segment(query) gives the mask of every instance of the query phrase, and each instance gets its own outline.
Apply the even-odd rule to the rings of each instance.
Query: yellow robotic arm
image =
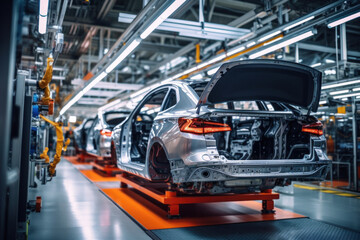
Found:
[[[60,162],[63,148],[64,142],[64,140],[62,128],[62,122],[58,122],[58,123],[52,121],[40,114],[40,117],[45,121],[49,123],[55,127],[57,137],[56,150],[56,151],[53,162],[50,163],[49,168],[49,172],[50,176],[53,176],[55,173],[55,169],[57,164]],[[67,148],[67,146],[70,142],[70,138],[66,141],[65,148]]]
[[[49,149],[50,148],[46,147],[43,152],[43,153],[40,154],[40,157],[41,159],[45,159],[45,163],[49,163],[50,161],[50,159],[47,153]]]
[[[50,56],[51,57],[47,58],[47,67],[44,75],[42,79],[38,82],[38,86],[42,89],[44,90],[44,94],[41,100],[44,105],[47,105],[49,102],[50,98],[50,94],[49,83],[51,82],[53,71],[53,65],[54,59]]]

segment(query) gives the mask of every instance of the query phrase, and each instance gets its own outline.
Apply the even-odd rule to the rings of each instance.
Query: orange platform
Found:
[[[203,203],[182,205],[180,212],[182,217],[178,219],[168,219],[167,215],[167,211],[164,206],[150,199],[133,189],[129,188],[113,188],[111,189],[101,189],[101,191],[145,228],[149,230],[200,226],[226,224],[241,223],[247,222],[266,221],[297,218],[304,218],[305,216],[281,209],[275,208],[276,212],[275,214],[261,214],[259,211],[263,205],[259,202],[253,201],[231,202]]]
[[[104,164],[100,161],[94,161],[90,163],[93,167],[95,169],[102,172],[108,176],[112,176],[121,172],[121,170],[113,165]]]
[[[90,165],[90,163],[86,162],[80,162],[78,161],[78,157],[76,156],[63,156],[64,160],[65,159],[74,165]]]
[[[113,177],[105,176],[93,170],[79,170],[80,172],[92,182],[111,182],[118,181],[120,180],[115,177]]]

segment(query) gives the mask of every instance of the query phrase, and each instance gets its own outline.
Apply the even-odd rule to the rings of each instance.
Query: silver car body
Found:
[[[129,112],[128,110],[120,110],[116,111],[99,112],[95,118],[91,126],[88,131],[87,135],[86,148],[86,152],[89,154],[106,158],[111,158],[111,148],[110,150],[111,142],[111,132],[115,126],[108,123],[105,118],[106,118],[107,114],[115,114],[118,119],[113,119],[118,123],[124,120],[128,116]],[[106,135],[101,132],[107,132]]]
[[[232,116],[258,119],[253,121],[247,144],[252,147],[257,140],[256,132],[256,124],[269,118],[277,119],[279,125],[268,129],[267,133],[285,131],[286,121],[298,122],[311,117],[290,106],[286,111],[255,110],[231,110],[217,109],[210,107],[206,100],[212,87],[226,71],[238,65],[259,63],[268,66],[278,66],[292,68],[304,68],[306,72],[312,70],[308,67],[292,63],[275,61],[264,61],[254,60],[231,63],[223,65],[213,77],[206,87],[200,98],[191,85],[197,81],[175,81],[158,87],[146,95],[129,115],[126,120],[114,128],[112,138],[115,148],[118,167],[123,170],[151,181],[169,181],[185,192],[203,192],[212,193],[235,192],[246,192],[286,185],[293,179],[323,179],[327,174],[329,167],[329,161],[326,154],[326,143],[323,135],[319,136],[311,135],[309,139],[309,153],[298,159],[287,158],[286,155],[291,156],[282,148],[281,140],[284,146],[284,139],[276,137],[273,149],[275,156],[271,159],[230,159],[217,148],[216,134],[193,134],[180,131],[179,124],[179,118],[207,118]],[[135,119],[140,109],[144,108],[146,102],[159,92],[165,90],[166,94],[159,111],[153,120],[149,134],[144,159],[140,161],[133,161],[132,156],[134,127]],[[170,179],[165,171],[154,174],[154,169],[151,149],[155,147],[164,151],[170,168]],[[319,98],[315,95],[320,92],[321,84],[321,76],[319,81],[315,81],[314,96],[310,98],[307,109],[317,109]],[[170,107],[165,106],[171,93],[176,95],[176,104]],[[253,151],[249,149],[242,150],[248,146],[239,144],[238,152]],[[166,163],[161,163],[164,167],[166,171]]]
[[[82,124],[80,124],[76,129],[75,127],[74,132],[75,146],[80,150],[85,150],[86,148],[87,135],[88,131],[92,124],[94,120],[95,119],[89,118],[83,120]]]

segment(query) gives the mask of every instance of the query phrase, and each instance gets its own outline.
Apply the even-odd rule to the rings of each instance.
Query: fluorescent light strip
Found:
[[[175,0],[157,19],[153,22],[150,25],[140,36],[143,40],[144,39],[151,33],[165,20],[176,10],[187,0]]]
[[[319,105],[323,105],[327,103],[327,101],[325,100],[323,101],[319,101]]]
[[[339,99],[347,97],[359,96],[360,94],[360,92],[356,92],[358,93],[351,93],[343,95],[334,96],[334,99]]]
[[[193,76],[189,79],[195,80],[199,80],[203,78],[202,74],[197,74]]]
[[[39,2],[40,7],[39,11],[39,15],[44,16],[46,16],[48,13],[48,8],[49,0],[40,0],[40,4]]]
[[[264,43],[263,46],[269,45],[273,43],[282,39],[284,37],[279,37],[269,42]]]
[[[98,83],[105,77],[107,76],[107,73],[103,72],[101,73],[93,80],[87,85],[85,87],[82,91],[85,93],[95,86]]]
[[[43,16],[39,15],[39,19],[38,32],[41,34],[45,34],[47,30],[47,16]]]
[[[316,63],[314,64],[313,64],[309,67],[316,67],[321,66],[321,63]]]
[[[274,32],[259,39],[258,42],[261,42],[270,38],[281,33],[280,29],[279,31]]]
[[[130,43],[120,55],[107,67],[105,71],[106,73],[110,73],[113,69],[117,67],[119,63],[123,61],[140,43],[142,41],[138,39],[135,39],[134,41]]]
[[[245,46],[249,48],[250,47],[254,45],[255,45],[255,41],[249,43]]]
[[[300,25],[315,18],[315,16],[311,16],[307,18],[291,25],[287,27],[286,26],[283,30],[285,31]]]
[[[108,74],[104,72],[102,72],[91,82],[87,85],[86,84],[85,88],[78,93],[62,108],[60,112],[60,115],[62,115],[73,105],[88,91],[99,82]]]
[[[235,54],[244,50],[245,48],[246,47],[242,46],[241,47],[234,49],[226,53],[227,56],[230,56]]]
[[[211,76],[217,72],[220,67],[216,67],[216,68],[211,69],[208,71],[207,72],[208,75]]]
[[[342,90],[338,91],[330,92],[330,95],[336,95],[340,94],[347,93],[350,91],[348,90]]]
[[[338,87],[350,85],[358,83],[360,83],[360,78],[359,80],[355,80],[346,82],[339,83],[327,85],[326,86],[322,86],[321,90],[322,88],[322,90],[327,89]]]
[[[329,27],[327,28],[332,28],[339,25],[347,22],[357,18],[360,17],[360,11],[359,11],[355,13],[343,18],[336,21],[332,22],[327,25]]]
[[[335,61],[331,59],[325,59],[325,62],[328,63],[335,63]]]
[[[314,35],[313,31],[311,30],[309,31],[304,33],[300,35],[284,41],[275,45],[274,45],[256,53],[250,55],[249,57],[250,59],[254,59],[258,57],[262,56],[266,54],[274,51],[281,48],[292,44]]]

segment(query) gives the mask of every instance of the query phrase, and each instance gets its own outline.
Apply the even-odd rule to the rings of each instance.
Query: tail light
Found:
[[[107,136],[107,137],[111,137],[112,131],[106,129],[104,130],[100,130],[100,135]]]
[[[302,132],[304,132],[320,136],[323,135],[323,126],[321,122],[320,121],[316,121],[318,122],[302,126]]]
[[[179,127],[181,132],[184,132],[196,134],[203,134],[219,132],[231,131],[230,125],[206,120],[198,118],[179,118],[178,121]]]

